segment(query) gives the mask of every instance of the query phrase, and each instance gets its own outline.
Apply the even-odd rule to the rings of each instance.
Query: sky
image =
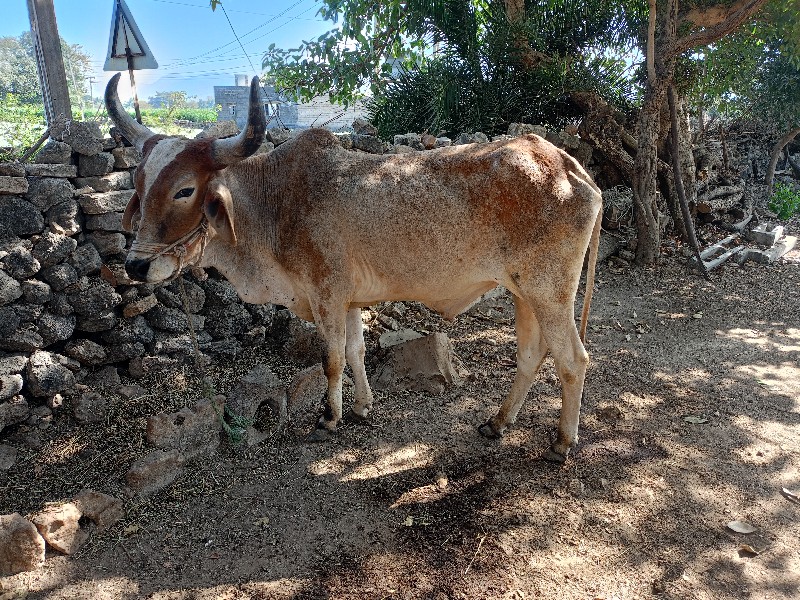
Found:
[[[219,7],[212,12],[208,0],[125,0],[136,24],[159,65],[159,69],[134,71],[138,95],[142,100],[160,91],[182,91],[202,99],[213,96],[214,85],[235,85],[234,74],[245,74],[249,77],[259,74],[263,53],[271,43],[284,48],[295,48],[302,40],[315,38],[335,26],[316,15],[321,3],[317,0],[224,0],[224,11]],[[114,0],[53,0],[60,35],[68,44],[79,44],[90,57],[94,71],[93,96],[100,97],[107,81],[115,73],[103,71],[108,45]],[[17,36],[30,29],[26,0],[0,0],[0,37]],[[122,101],[131,95],[127,76],[122,78],[119,89]],[[244,46],[244,51],[236,40],[237,35]]]

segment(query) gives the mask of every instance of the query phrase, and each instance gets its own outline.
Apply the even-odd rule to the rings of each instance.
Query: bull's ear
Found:
[[[204,201],[204,212],[210,224],[215,231],[222,239],[231,244],[235,245],[237,241],[233,219],[233,211],[232,198],[230,192],[227,187],[218,182],[211,182],[208,187]]]
[[[135,190],[127,205],[122,218],[122,229],[129,232],[134,232],[134,221],[138,221],[140,217],[140,200]]]

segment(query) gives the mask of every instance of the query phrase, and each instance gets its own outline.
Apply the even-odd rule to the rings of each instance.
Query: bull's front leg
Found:
[[[326,346],[326,358],[323,365],[328,384],[325,409],[318,421],[315,430],[309,437],[309,441],[319,441],[327,439],[331,433],[335,431],[342,418],[342,380],[346,357],[346,308],[335,310],[329,307],[311,307],[318,330]]]

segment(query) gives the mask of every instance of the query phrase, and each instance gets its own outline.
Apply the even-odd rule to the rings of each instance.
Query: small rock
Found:
[[[49,139],[45,145],[37,152],[34,158],[35,162],[41,164],[66,164],[70,163],[72,155],[72,148],[69,144],[51,139]]]
[[[141,159],[141,155],[135,147],[126,146],[126,147],[113,148],[111,152],[114,158],[114,169],[128,169],[137,166]]]
[[[107,409],[107,399],[97,392],[86,392],[79,397],[74,403],[73,408],[73,413],[76,419],[82,423],[95,423],[102,422],[105,417]]]
[[[23,385],[23,377],[19,374],[6,374],[4,375],[0,375],[0,400],[6,400],[13,397],[21,392]],[[2,428],[0,425],[0,431]]]
[[[0,471],[8,471],[16,462],[18,452],[16,448],[7,444],[0,444]]]
[[[158,304],[158,298],[154,295],[149,295],[128,304],[123,308],[123,316],[127,319],[143,314],[153,308]]]
[[[71,388],[75,383],[74,374],[60,363],[56,355],[50,352],[39,350],[32,354],[27,366],[28,387],[33,396],[50,396],[54,394]]]
[[[48,503],[43,510],[33,516],[32,521],[45,541],[53,548],[65,554],[70,555],[77,551],[88,539],[90,531],[80,526],[81,512],[74,503]]]
[[[143,396],[147,394],[147,390],[141,386],[134,384],[130,385],[122,386],[117,389],[117,393],[125,399],[128,400],[132,400]]]
[[[146,435],[147,441],[152,445],[158,448],[168,450],[172,449],[177,450],[188,459],[209,453],[219,446],[219,433],[221,429],[221,417],[223,413],[224,397],[217,396],[212,399],[203,398],[192,408],[184,408],[174,413],[162,413],[148,417]]]
[[[186,458],[177,450],[169,450],[165,451],[156,449],[134,463],[126,475],[126,483],[133,491],[143,495],[149,495],[171,484],[181,473],[186,462]]]
[[[579,479],[575,478],[570,480],[568,488],[571,495],[577,497],[582,496],[584,492],[585,488],[584,483]]]
[[[92,521],[96,527],[98,532],[102,532],[112,526],[124,516],[123,504],[121,500],[109,495],[86,488],[85,487],[73,500],[74,504],[77,506],[82,515]]]
[[[20,283],[3,271],[0,271],[0,306],[10,303],[22,296],[22,288]]]
[[[33,571],[43,564],[45,559],[45,542],[33,524],[25,519],[18,513],[0,515],[0,577],[8,576],[27,571]]]
[[[290,384],[287,391],[288,400],[287,401],[288,407],[294,409],[300,406],[320,405],[320,400],[325,397],[327,393],[328,383],[322,364],[318,364],[305,369],[297,373]]]

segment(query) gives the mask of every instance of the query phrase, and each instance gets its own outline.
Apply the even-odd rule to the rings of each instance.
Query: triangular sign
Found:
[[[158,64],[143,37],[131,14],[124,0],[114,0],[107,58],[104,65],[104,71],[122,71],[131,68],[135,70],[150,69],[156,69]],[[130,65],[128,58],[130,53]]]

